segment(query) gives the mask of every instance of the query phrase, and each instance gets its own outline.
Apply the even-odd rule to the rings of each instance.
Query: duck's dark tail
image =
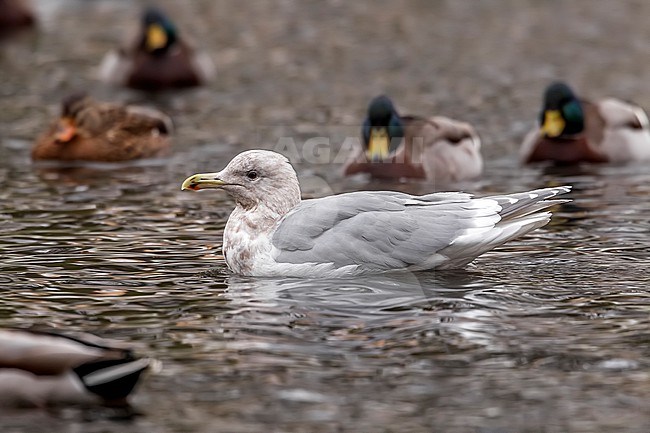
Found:
[[[91,392],[98,395],[107,402],[118,402],[126,398],[133,390],[143,372],[151,366],[154,361],[148,358],[136,359],[132,357],[114,360],[103,360],[86,363],[74,368],[74,372],[78,375],[85,387]]]

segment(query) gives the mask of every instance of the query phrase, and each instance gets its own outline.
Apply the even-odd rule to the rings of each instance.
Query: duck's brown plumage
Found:
[[[159,156],[163,156],[169,153],[171,144],[169,136],[171,132],[171,121],[167,116],[153,109],[94,101],[89,96],[75,95],[63,101],[61,117],[54,122],[43,135],[38,138],[32,151],[32,158],[36,160],[61,160],[66,161],[79,160],[112,162]]]
[[[34,24],[35,20],[30,4],[24,0],[0,0],[0,35],[6,34],[18,29],[31,26]]]
[[[551,138],[541,134],[536,130],[534,132],[537,136],[529,154],[525,156],[524,163],[529,163],[543,161],[554,161],[559,164],[575,164],[581,162],[585,162],[600,163],[608,161],[607,157],[596,147],[589,143],[600,143],[603,139],[603,132],[605,125],[605,121],[598,111],[598,107],[589,101],[582,100],[581,103],[584,114],[584,132],[571,137],[557,137]]]
[[[384,161],[372,162],[367,159],[365,149],[360,149],[346,165],[343,174],[369,173],[372,177],[380,179],[398,179],[405,178],[441,181],[455,181],[477,177],[482,172],[482,159],[480,153],[480,140],[475,130],[470,124],[439,116],[428,118],[417,116],[400,116],[404,126],[404,138],[395,152]]]
[[[207,54],[197,50],[187,37],[180,35],[172,21],[161,10],[150,8],[144,12],[140,29],[137,35],[121,47],[108,53],[100,66],[100,78],[108,83],[149,91],[156,91],[172,88],[182,88],[202,85],[209,81],[214,74],[214,66]]]
[[[137,49],[131,51],[130,55],[132,64],[130,68],[131,72],[126,77],[126,86],[133,88],[150,91],[176,87],[177,88],[197,86],[204,83],[204,77],[200,75],[194,64],[193,51],[184,41],[180,41],[174,50],[163,56],[156,57]]]
[[[545,113],[555,110],[559,113],[563,113],[569,103],[580,106],[579,126],[573,125],[574,131],[570,133],[563,132],[555,136],[550,136],[543,124],[537,125],[525,137],[520,150],[520,156],[523,163],[547,161],[560,165],[571,165],[583,162],[594,163],[642,161],[650,159],[650,130],[647,116],[642,108],[632,103],[610,98],[594,101],[577,98],[566,84],[558,82],[551,85],[547,88],[540,122],[547,122]],[[563,119],[563,125],[568,125],[571,120]]]

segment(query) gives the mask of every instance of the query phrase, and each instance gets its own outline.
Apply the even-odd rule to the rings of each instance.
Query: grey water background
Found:
[[[283,432],[650,432],[650,291],[648,287],[650,170],[645,163],[622,167],[587,166],[569,170],[518,166],[517,145],[537,117],[543,86],[560,77],[591,97],[614,95],[650,107],[650,4],[644,1],[467,1],[161,1],[187,35],[214,57],[218,79],[205,88],[154,95],[107,87],[96,80],[96,68],[104,54],[134,29],[143,2],[97,0],[35,0],[40,22],[37,30],[0,44],[0,326],[45,326],[89,332],[132,343],[138,352],[162,360],[163,370],[146,378],[131,401],[140,415],[126,421],[102,410],[7,411],[0,413],[1,432]],[[551,225],[482,257],[466,270],[340,280],[254,279],[230,275],[219,253],[222,230],[233,203],[220,192],[182,193],[179,185],[189,174],[220,169],[240,150],[259,147],[290,150],[308,198],[349,190],[395,188],[414,193],[453,188],[484,195],[562,184],[573,184],[572,202],[557,208]],[[473,122],[483,139],[486,170],[482,179],[457,185],[382,184],[340,179],[338,165],[326,163],[347,150],[343,142],[356,137],[368,99],[382,92],[392,96],[403,113],[442,114]],[[82,88],[98,98],[151,105],[167,111],[176,120],[175,151],[170,159],[113,165],[89,164],[66,168],[36,165],[28,159],[31,142],[57,114],[60,98]],[[330,146],[309,147],[314,137],[329,140]]]

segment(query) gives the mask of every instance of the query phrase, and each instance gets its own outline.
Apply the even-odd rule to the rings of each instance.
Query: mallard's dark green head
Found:
[[[396,111],[392,102],[386,95],[381,95],[373,98],[368,107],[368,118],[372,126],[381,126],[388,125],[393,115]]]
[[[142,18],[143,28],[143,48],[148,52],[152,54],[163,54],[177,41],[177,34],[176,27],[166,15],[156,8],[147,8],[144,13]]]
[[[583,131],[584,127],[584,113],[580,102],[568,85],[561,82],[555,82],[548,86],[545,92],[544,101],[544,108],[540,115],[541,132],[544,136],[552,138],[577,134]]]
[[[395,152],[402,142],[404,135],[404,126],[391,100],[384,94],[373,99],[368,106],[367,115],[363,125],[362,132],[368,160],[373,161],[381,161],[386,159],[391,154]]]

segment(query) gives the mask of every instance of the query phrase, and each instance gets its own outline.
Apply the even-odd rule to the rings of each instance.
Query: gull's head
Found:
[[[290,210],[300,201],[300,190],[296,173],[287,158],[276,152],[265,150],[250,150],[241,153],[233,158],[227,166],[219,172],[195,174],[187,178],[183,183],[181,189],[198,191],[202,189],[215,188],[224,189],[237,203],[245,208],[251,208],[261,204],[279,211]]]

